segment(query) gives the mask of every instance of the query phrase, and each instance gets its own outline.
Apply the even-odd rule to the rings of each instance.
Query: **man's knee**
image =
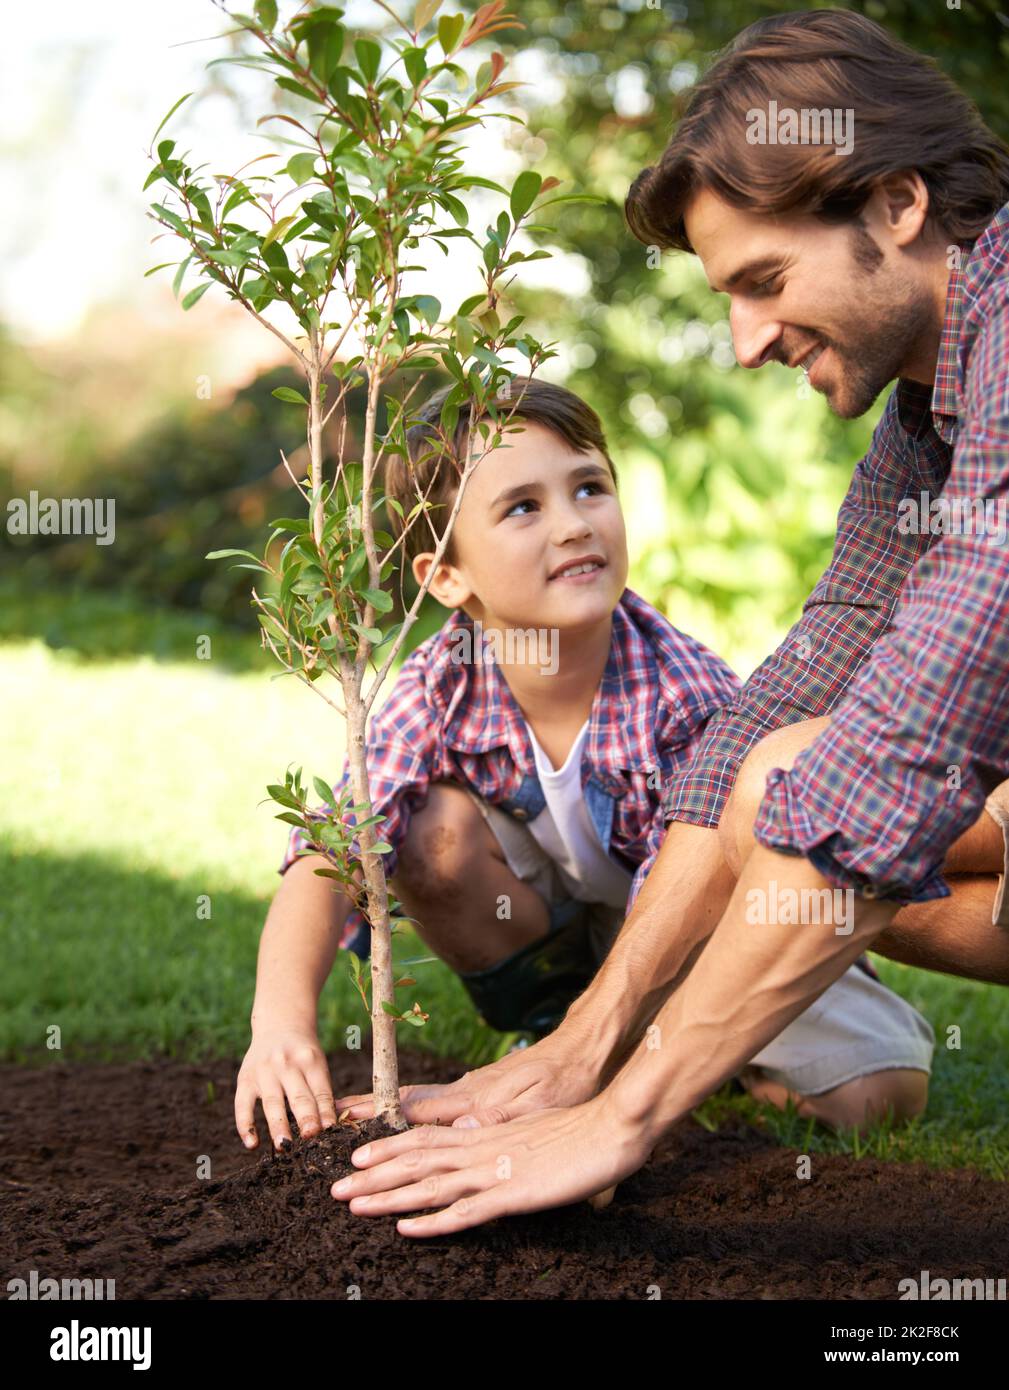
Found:
[[[795,723],[771,732],[756,744],[741,764],[719,823],[720,843],[724,860],[733,873],[738,877],[753,845],[753,829],[766,789],[766,778],[773,768],[790,769],[799,753],[809,746],[830,722],[827,716]]]
[[[414,897],[442,902],[460,896],[478,858],[487,852],[490,832],[476,805],[463,787],[446,781],[431,784],[425,806],[412,814],[410,824],[398,857],[395,882],[408,889]]]

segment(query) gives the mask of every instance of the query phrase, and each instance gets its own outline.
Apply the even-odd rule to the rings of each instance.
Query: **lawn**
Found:
[[[0,592],[0,665],[7,741],[0,771],[0,873],[5,890],[0,903],[0,1058],[49,1063],[57,1054],[46,1045],[56,1026],[63,1058],[242,1055],[247,1044],[258,935],[274,887],[286,834],[264,792],[290,762],[332,779],[342,767],[341,722],[323,702],[285,676],[279,680],[252,640],[217,632],[197,616],[137,612],[125,598],[71,603],[50,597],[16,609]],[[1009,1175],[1009,1121],[1005,1109],[1004,1065],[1009,1041],[1005,991],[902,967],[876,958],[882,977],[926,1014],[937,1032],[937,1051],[928,1113],[911,1127],[893,1132],[883,1125],[858,1144],[724,1092],[698,1112],[712,1128],[739,1111],[791,1145],[956,1166],[971,1164],[1000,1179]],[[417,995],[432,1020],[403,1041],[477,1065],[495,1056],[512,1040],[482,1025],[452,973],[437,963],[419,968]],[[345,1027],[364,1020],[343,961],[338,962],[319,1007],[321,1040],[329,1050],[343,1045]],[[196,660],[196,637],[213,633],[212,660]],[[960,1027],[960,1049],[944,1046],[950,1025]],[[417,940],[407,936],[396,954],[419,955]]]

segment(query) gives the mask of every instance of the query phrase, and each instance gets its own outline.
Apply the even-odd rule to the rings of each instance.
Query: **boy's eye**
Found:
[[[505,517],[509,517],[513,515],[518,507],[533,506],[537,505],[536,499],[528,498],[517,502],[505,513]],[[586,482],[578,485],[577,491],[585,488],[589,488],[601,493],[605,493],[606,489],[602,484],[594,482]]]
[[[752,292],[757,295],[770,294],[774,294],[780,292],[780,283],[777,276],[772,276],[765,280],[755,283],[752,288]]]

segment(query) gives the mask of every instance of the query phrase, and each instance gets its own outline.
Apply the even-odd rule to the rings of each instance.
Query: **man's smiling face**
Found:
[[[685,210],[684,222],[691,244],[702,261],[711,289],[731,295],[730,321],[737,360],[752,369],[773,361],[808,369],[810,384],[823,394],[836,415],[851,419],[867,411],[884,387],[897,376],[909,375],[934,329],[934,298],[926,282],[907,265],[888,235],[881,198],[873,197],[864,212],[867,224],[829,225],[810,215],[773,217],[733,207],[703,187],[694,194]]]

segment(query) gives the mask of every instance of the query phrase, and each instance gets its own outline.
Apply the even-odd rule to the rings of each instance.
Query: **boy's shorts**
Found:
[[[627,909],[571,900],[554,864],[527,827],[501,808],[494,807],[466,788],[494,834],[513,873],[540,893],[548,905],[550,927],[547,936],[487,970],[460,975],[484,1020],[503,1031],[530,1031],[541,1037],[559,1024],[570,1004],[590,983],[624,920]],[[894,1067],[930,1071],[935,1038],[931,1025],[917,1010],[856,963],[750,1061],[769,1078],[804,1096],[820,1094],[860,1076]]]

